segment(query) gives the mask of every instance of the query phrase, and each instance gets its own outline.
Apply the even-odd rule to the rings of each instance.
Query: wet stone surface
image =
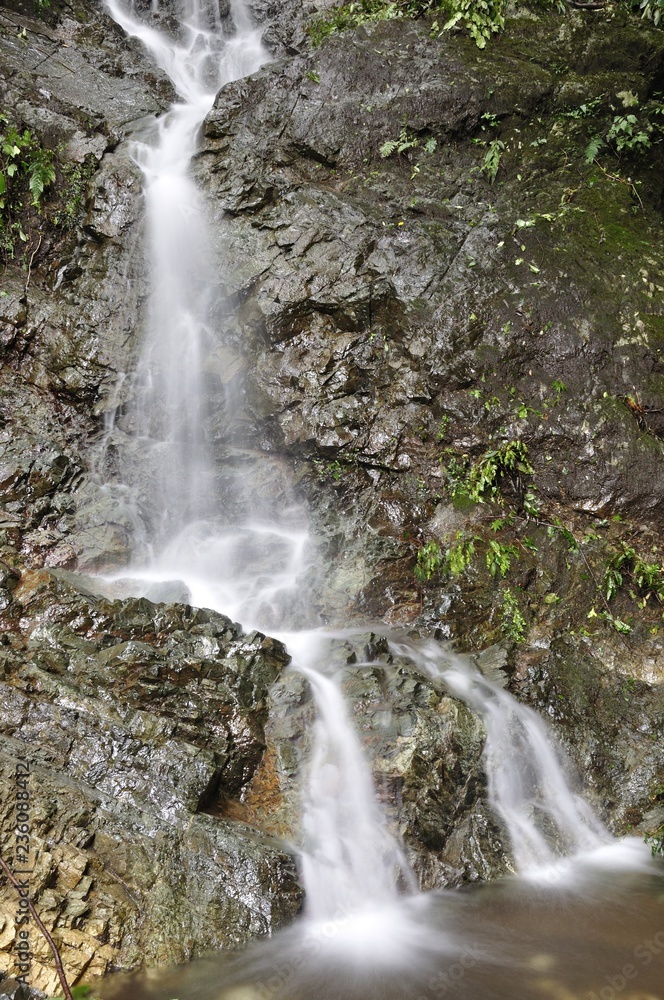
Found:
[[[18,767],[29,766],[33,899],[43,920],[55,935],[71,977],[100,975],[114,967],[183,961],[204,950],[235,945],[280,925],[296,913],[301,896],[292,861],[280,844],[239,823],[219,820],[207,813],[208,803],[220,788],[237,795],[253,775],[263,753],[268,689],[289,660],[281,644],[258,633],[246,634],[222,616],[181,605],[154,605],[147,601],[108,602],[86,594],[45,571],[27,571],[14,586],[2,617],[1,669],[2,739],[0,762],[3,773],[3,840],[11,841],[16,802],[11,793]],[[35,979],[50,990],[56,985],[48,952],[34,932]],[[7,886],[2,893],[3,940],[13,939],[15,898]]]

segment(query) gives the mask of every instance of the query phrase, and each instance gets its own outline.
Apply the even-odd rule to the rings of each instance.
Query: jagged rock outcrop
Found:
[[[30,893],[42,919],[54,933],[71,979],[102,975],[111,968],[174,963],[215,948],[237,945],[293,918],[301,898],[291,858],[274,842],[246,826],[212,816],[209,806],[219,787],[237,796],[255,772],[263,754],[268,690],[289,660],[282,645],[257,633],[245,635],[224,616],[176,605],[154,605],[145,600],[108,602],[80,591],[47,571],[37,569],[12,580],[11,600],[2,614],[0,762],[3,789],[2,840],[13,851],[14,866],[31,869]],[[58,985],[47,945],[31,925],[32,981],[51,991]],[[15,939],[18,899],[13,889],[5,885],[1,898],[2,942],[5,947]],[[28,856],[14,836],[20,788],[28,788]]]

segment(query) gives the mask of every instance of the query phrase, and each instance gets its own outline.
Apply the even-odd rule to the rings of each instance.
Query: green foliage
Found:
[[[489,142],[487,150],[485,154],[481,170],[485,175],[491,185],[495,181],[499,168],[502,155],[505,149],[505,142],[496,139]]]
[[[626,115],[615,115],[603,135],[596,134],[592,136],[585,152],[585,162],[589,164],[593,163],[602,149],[608,146],[615,150],[619,155],[622,151],[641,153],[648,149],[652,146],[652,137],[653,127],[649,122],[641,123],[635,114],[630,113]]]
[[[447,550],[445,558],[445,564],[450,576],[454,577],[460,575],[470,564],[475,553],[475,548],[474,539],[464,537],[462,531],[457,534],[457,542]]]
[[[511,562],[513,558],[518,558],[518,553],[515,547],[511,545],[506,545],[492,538],[489,542],[489,547],[486,554],[486,562],[487,568],[493,576],[505,577],[511,566]]]
[[[310,23],[308,30],[314,45],[320,45],[324,39],[336,33],[355,28],[364,23],[403,18],[417,18],[448,5],[448,0],[355,0],[336,7]]]
[[[639,7],[642,11],[642,17],[652,21],[655,26],[659,25],[660,21],[664,21],[664,0],[641,0]]]
[[[429,541],[418,550],[414,574],[419,583],[427,583],[435,576],[442,572],[452,577],[458,576],[465,571],[471,562],[475,553],[475,538],[464,536],[463,532],[457,532],[456,542],[444,552],[436,541]]]
[[[87,184],[90,178],[97,168],[97,163],[94,156],[90,156],[82,163],[67,164],[61,167],[62,179],[58,187],[58,193],[61,197],[60,204],[56,206],[52,218],[53,224],[63,230],[69,230],[75,225],[84,208],[84,197]]]
[[[615,116],[606,136],[606,141],[614,145],[618,153],[625,149],[631,151],[637,150],[642,151],[652,146],[650,135],[652,128],[649,124],[642,127],[636,115],[632,114]]]
[[[405,18],[414,19],[440,12],[448,19],[441,26],[437,20],[432,21],[431,37],[438,37],[447,31],[457,28],[465,29],[479,48],[484,48],[492,36],[504,28],[506,0],[352,0],[352,2],[340,4],[311,22],[307,28],[314,45],[319,45],[330,35],[355,28],[364,23]],[[658,26],[664,10],[664,0],[633,0],[634,6],[641,9],[642,16]],[[562,13],[566,8],[562,0],[539,0],[539,5],[548,9],[554,8]],[[46,6],[50,0],[35,0],[38,5]],[[594,102],[589,102],[585,107],[591,108]]]
[[[418,141],[416,137],[409,133],[405,124],[401,129],[398,139],[388,140],[382,144],[379,151],[382,158],[387,158],[391,156],[395,153],[399,155],[409,150],[418,146]]]
[[[541,509],[541,502],[535,491],[535,486],[531,485],[531,487],[524,492],[523,503],[524,512],[530,517],[536,518],[540,515]]]
[[[493,449],[485,453],[476,464],[470,468],[465,482],[467,494],[472,501],[481,503],[489,499],[495,499],[499,492],[501,480],[504,476],[509,474],[516,476],[523,474],[531,475],[534,471],[528,460],[528,448],[521,440],[511,440],[497,449]]]
[[[592,135],[585,151],[585,163],[592,164],[602,150],[611,150],[618,158],[622,153],[635,154],[643,154],[651,148],[654,142],[660,141],[664,132],[664,122],[659,120],[664,114],[664,105],[661,100],[653,99],[637,110],[628,110],[638,108],[639,100],[638,96],[630,91],[621,91],[616,95],[622,103],[625,113],[616,114],[607,120],[602,130]]]
[[[38,208],[44,189],[54,182],[56,177],[53,161],[53,155],[50,151],[37,147],[32,152],[27,168],[29,179],[29,188],[32,195],[32,205]]]
[[[503,11],[504,7],[504,0],[450,0],[453,11],[452,17],[444,24],[442,30],[447,31],[461,24],[466,29],[479,48],[484,48],[491,35],[504,27],[505,20]]]
[[[335,482],[339,482],[342,478],[343,470],[342,466],[339,460],[335,459],[328,462],[321,459],[315,459],[314,464],[319,480],[324,481],[330,478]]]
[[[28,129],[20,129],[0,112],[0,249],[5,259],[14,256],[16,241],[27,243],[24,219],[27,196],[30,206],[39,210],[43,193],[55,180],[56,176],[53,153],[43,147]]]
[[[437,542],[433,541],[429,541],[418,550],[414,572],[416,579],[421,583],[429,582],[433,576],[439,572],[443,567],[445,560],[442,552]]]
[[[501,629],[506,637],[517,643],[521,642],[524,638],[527,630],[527,623],[521,611],[517,600],[510,588],[504,588],[501,615]]]
[[[644,608],[650,597],[655,597],[660,603],[664,602],[664,570],[659,564],[647,561],[640,556],[633,547],[624,544],[620,550],[613,555],[607,564],[604,577],[604,590],[607,601],[614,598],[622,586],[628,582],[637,590],[640,597],[640,606]]]
[[[381,158],[387,158],[395,154],[399,156],[412,150],[419,147],[419,140],[414,134],[410,132],[404,123],[397,139],[388,140],[381,145],[379,150]],[[425,143],[423,147],[425,153],[430,154],[434,152],[437,147],[437,140],[431,136]],[[421,171],[419,165],[415,164],[412,168],[411,180]]]

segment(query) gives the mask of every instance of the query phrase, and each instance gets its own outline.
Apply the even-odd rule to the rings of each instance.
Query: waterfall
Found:
[[[236,475],[221,493],[219,468],[204,429],[208,405],[204,363],[221,337],[212,318],[219,313],[212,248],[205,221],[205,202],[189,173],[201,126],[221,86],[257,70],[269,58],[241,0],[233,0],[225,18],[215,0],[177,0],[179,37],[148,24],[118,0],[106,0],[110,12],[123,29],[145,45],[156,64],[169,76],[178,98],[143,141],[133,142],[132,155],[142,172],[152,287],[143,344],[133,382],[133,393],[124,418],[133,435],[122,464],[128,491],[143,513],[142,526],[136,533],[130,577],[132,593],[158,598],[175,580],[190,603],[220,610],[247,626],[282,627],[296,603],[297,581],[306,565],[308,537],[306,518],[295,504],[287,505],[278,522],[271,510],[268,520],[254,513],[251,486]]]
[[[217,335],[211,324],[213,276],[211,245],[206,232],[203,199],[188,173],[200,128],[220,86],[257,69],[268,60],[241,0],[231,3],[232,25],[224,27],[217,5],[181,0],[179,40],[148,26],[116,0],[106,0],[112,15],[128,34],[140,39],[173,83],[179,98],[146,141],[134,144],[133,155],[143,173],[152,280],[152,289],[145,341],[136,372],[133,411],[134,434],[140,443],[141,476],[149,485],[141,503],[147,512],[146,532],[129,571],[131,590],[149,594],[151,586],[176,579],[184,582],[190,603],[215,609],[241,621],[244,626],[268,628],[277,634],[297,621],[303,602],[299,581],[307,564],[309,539],[304,517],[295,504],[268,521],[251,520],[250,488],[236,487],[233,508],[243,507],[248,516],[241,522],[230,520],[216,493],[217,469],[203,430],[205,411],[204,362]],[[349,913],[383,906],[397,899],[396,882],[398,871],[408,880],[408,867],[376,801],[370,770],[347,714],[337,680],[325,675],[324,639],[309,631],[292,637],[295,664],[310,681],[318,706],[303,821],[305,843],[302,865],[310,921],[347,919]],[[135,472],[128,457],[127,477]]]
[[[321,671],[331,640],[323,632],[302,634],[289,642],[296,668],[309,680],[318,709],[303,812],[304,847],[302,865],[303,878],[307,891],[307,914],[314,921],[346,919],[350,913],[389,906],[397,900],[397,881],[400,876],[413,891],[416,886],[402,850],[388,830],[386,819],[376,800],[372,779],[361,743],[349,720],[339,676],[329,676]]]
[[[257,32],[251,28],[242,0],[235,0],[232,9],[234,23],[224,30],[217,3],[200,0],[178,0],[180,38],[146,25],[117,0],[107,0],[110,13],[129,35],[139,38],[171,80],[179,99],[155,125],[147,140],[133,143],[132,155],[142,171],[152,287],[145,338],[134,381],[133,432],[141,446],[137,455],[125,461],[127,478],[147,484],[141,499],[148,523],[143,541],[158,557],[185,526],[213,517],[218,510],[214,465],[204,433],[206,388],[204,382],[204,362],[214,343],[216,332],[210,327],[215,281],[210,241],[206,230],[204,201],[188,173],[202,122],[212,107],[217,91],[226,83],[252,72],[269,59]],[[137,555],[144,557],[139,540]]]
[[[505,825],[518,871],[527,874],[556,869],[561,860],[596,851],[613,841],[610,834],[589,806],[571,787],[567,774],[573,771],[561,748],[555,744],[543,720],[530,708],[521,704],[508,692],[485,678],[467,662],[444,651],[436,643],[426,643],[419,646],[412,644],[393,644],[396,651],[411,658],[434,679],[440,680],[483,718],[487,732],[485,755],[490,804]]]
[[[376,799],[369,767],[344,704],[339,678],[326,673],[323,643],[334,640],[312,631],[287,636],[285,630],[309,625],[301,580],[312,555],[305,515],[296,504],[285,504],[279,515],[259,516],[250,508],[251,487],[236,485],[232,503],[219,496],[219,470],[204,431],[206,413],[205,360],[220,334],[214,327],[214,268],[202,197],[189,174],[200,127],[221,86],[258,69],[268,58],[241,0],[231,0],[229,17],[211,0],[179,0],[179,37],[146,23],[118,0],[105,0],[112,15],[127,33],[139,39],[172,82],[178,99],[143,141],[133,143],[133,155],[143,173],[152,283],[144,344],[137,366],[128,418],[138,456],[126,456],[126,481],[135,477],[144,515],[144,533],[125,576],[133,593],[150,593],[151,585],[181,579],[191,603],[216,609],[249,626],[268,629],[289,639],[295,666],[308,678],[318,707],[304,808],[302,865],[310,923],[347,920],[349,913],[391,915],[398,902],[397,880],[412,888],[412,876]],[[394,648],[461,697],[484,718],[488,734],[486,754],[491,803],[506,827],[520,872],[528,872],[555,863],[557,858],[598,849],[611,838],[587,805],[570,789],[561,755],[552,746],[543,722],[531,711],[436,646],[405,643]],[[371,923],[389,953],[399,936],[406,941],[409,924],[391,917]],[[355,922],[344,938],[350,948],[362,940]]]

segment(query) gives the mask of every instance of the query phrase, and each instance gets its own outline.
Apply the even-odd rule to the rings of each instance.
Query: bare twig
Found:
[[[27,275],[24,292],[27,299],[27,294],[30,282],[32,265],[35,257],[41,245],[42,239],[42,235],[40,232],[37,245],[31,254],[29,259]]]
[[[28,896],[27,901],[28,909],[35,922],[48,943],[53,955],[59,980],[63,990],[64,997],[68,1000],[73,1000],[72,994],[65,974],[63,965],[59,951],[50,933],[44,924],[36,910],[32,902]],[[3,870],[9,881],[16,890],[20,891],[21,887],[11,870],[0,855],[0,867]]]
[[[600,169],[608,179],[620,182],[629,188],[633,195],[638,201],[642,211],[645,212],[645,209],[642,200],[634,183],[628,178],[624,178],[617,174],[612,173],[602,166],[597,159],[594,162]]]

